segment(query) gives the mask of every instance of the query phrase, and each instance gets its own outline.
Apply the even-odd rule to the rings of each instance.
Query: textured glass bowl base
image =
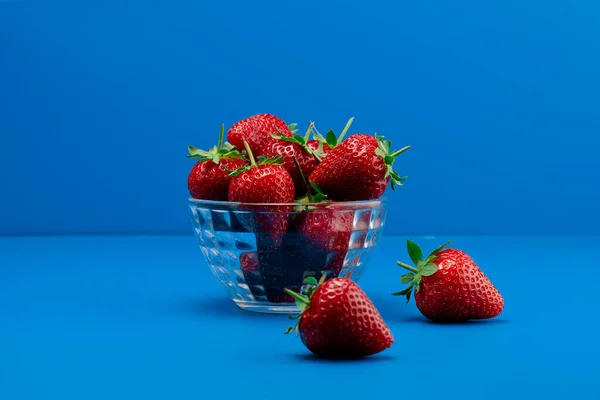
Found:
[[[234,300],[234,303],[244,310],[249,311],[265,313],[280,314],[289,314],[298,313],[299,309],[294,304],[284,303],[277,303],[254,301],[246,301]]]
[[[379,240],[385,220],[385,203],[381,201],[336,203],[335,210],[321,205],[318,209],[305,209],[306,205],[300,206],[281,205],[281,209],[266,211],[235,203],[202,201],[190,199],[190,208],[195,233],[205,260],[213,273],[234,303],[244,310],[267,313],[294,313],[299,311],[286,289],[302,293],[305,289],[303,282],[308,276],[319,280],[324,272],[327,280],[334,277],[347,277],[357,282],[367,266],[372,252]],[[266,232],[272,225],[262,223],[275,215],[286,229],[275,232]]]

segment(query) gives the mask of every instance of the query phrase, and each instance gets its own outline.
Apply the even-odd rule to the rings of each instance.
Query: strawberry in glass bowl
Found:
[[[206,153],[191,146],[189,157],[200,158],[200,162],[215,164],[203,169],[212,175],[208,178],[196,175],[193,180],[187,179],[190,195],[188,202],[194,229],[201,250],[209,267],[234,302],[244,310],[275,313],[289,313],[299,310],[288,291],[303,292],[306,278],[313,277],[318,280],[340,278],[360,279],[382,234],[386,219],[387,203],[383,195],[390,182],[393,188],[405,181],[391,168],[397,156],[407,149],[391,152],[390,143],[377,136],[354,134],[343,140],[317,135],[317,140],[329,140],[327,152],[322,152],[323,145],[309,145],[309,135],[315,127],[311,124],[304,137],[296,134],[293,128],[265,113],[247,119],[247,131],[243,120],[235,124],[227,134],[239,144],[221,143]],[[215,192],[207,187],[197,188],[196,181],[220,190],[220,198],[194,195]],[[236,165],[230,167],[224,162],[236,158]],[[256,119],[267,118],[262,123]]]

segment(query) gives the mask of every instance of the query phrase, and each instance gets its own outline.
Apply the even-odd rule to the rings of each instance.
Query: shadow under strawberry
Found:
[[[435,321],[416,315],[412,315],[405,318],[398,319],[398,322],[403,323],[418,323],[431,325],[446,326],[454,326],[458,327],[473,326],[479,325],[479,326],[507,324],[511,324],[511,321],[506,319],[484,319],[476,320],[476,319],[464,321]]]
[[[305,353],[301,354],[293,354],[292,356],[295,360],[300,361],[314,362],[329,363],[352,362],[376,362],[389,361],[396,360],[396,358],[388,354],[378,354],[370,356],[348,357],[321,357],[312,353]]]

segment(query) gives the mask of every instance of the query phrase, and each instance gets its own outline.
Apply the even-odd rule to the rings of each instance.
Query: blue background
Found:
[[[600,158],[600,4],[591,0],[318,1],[92,0],[0,0],[0,236],[0,399],[197,399],[216,398],[278,399],[316,394],[328,399],[366,397],[493,399],[521,398],[598,399],[599,352],[598,339],[597,256],[600,243]],[[297,339],[282,334],[290,322],[285,316],[252,314],[238,309],[212,275],[193,235],[187,208],[187,175],[194,162],[185,158],[188,143],[207,149],[216,142],[219,127],[264,111],[305,126],[313,119],[321,130],[342,128],[349,117],[355,116],[352,132],[378,133],[411,150],[398,158],[397,169],[410,177],[405,186],[392,194],[385,232],[360,283],[394,333],[395,345],[378,355],[353,363],[317,361]],[[449,239],[470,254],[506,299],[504,313],[489,321],[444,325],[428,323],[415,307],[389,294],[400,289],[398,260],[408,261],[403,248],[408,237],[428,251]]]
[[[223,399],[274,400],[307,396],[315,399],[458,399],[462,400],[551,399],[599,400],[600,348],[599,344],[597,284],[600,274],[595,261],[600,237],[510,237],[460,236],[454,245],[468,250],[507,300],[503,313],[495,319],[461,324],[433,324],[424,319],[415,306],[389,294],[404,286],[397,280],[402,270],[394,264],[397,259],[408,261],[398,247],[404,247],[405,237],[384,235],[360,284],[375,305],[394,335],[394,345],[380,354],[352,362],[322,361],[311,356],[298,338],[282,333],[292,322],[284,315],[265,315],[244,311],[235,306],[204,263],[194,236],[21,237],[0,238],[0,396],[2,400],[78,399],[218,400]],[[427,253],[450,237],[416,239]]]
[[[190,233],[186,179],[193,162],[185,158],[187,144],[207,148],[217,141],[218,128],[255,113],[268,112],[305,127],[313,119],[319,127],[341,129],[350,116],[356,117],[352,132],[381,133],[394,141],[396,149],[410,143],[412,149],[398,160],[397,169],[410,177],[405,187],[389,195],[392,202],[387,233],[559,234],[600,234],[600,214],[595,210],[600,198],[600,158],[595,157],[600,145],[600,52],[600,7],[595,1],[420,1],[416,2],[368,1],[132,1],[0,0],[0,234],[109,233]]]

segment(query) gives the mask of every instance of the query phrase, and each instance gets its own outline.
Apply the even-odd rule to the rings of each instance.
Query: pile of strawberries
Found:
[[[332,129],[322,136],[311,122],[303,136],[296,133],[296,124],[289,124],[272,114],[257,114],[235,123],[226,133],[222,125],[218,144],[207,152],[188,145],[188,157],[199,159],[188,175],[188,188],[192,198],[240,203],[244,209],[256,210],[254,214],[236,213],[232,217],[248,231],[255,233],[258,249],[256,253],[243,253],[241,257],[242,272],[254,297],[264,294],[269,302],[294,302],[284,291],[285,287],[298,290],[308,269],[326,270],[330,277],[337,277],[342,268],[352,233],[354,218],[354,211],[338,204],[343,201],[374,200],[380,198],[390,183],[392,188],[406,180],[392,169],[394,162],[409,146],[391,152],[391,142],[377,135],[353,134],[346,137],[354,118],[348,121],[338,137]],[[293,213],[293,204],[311,204]]]
[[[338,138],[332,130],[323,137],[311,123],[303,137],[295,132],[295,124],[288,125],[278,117],[268,114],[258,114],[237,122],[227,131],[227,142],[223,143],[225,129],[222,125],[218,145],[205,152],[189,145],[189,157],[200,158],[187,177],[190,196],[199,199],[242,203],[247,207],[268,212],[240,222],[247,229],[257,233],[258,253],[242,253],[240,264],[249,286],[258,268],[266,289],[268,301],[295,301],[300,311],[297,325],[285,332],[299,332],[303,344],[316,355],[321,357],[352,358],[376,354],[392,346],[394,339],[391,331],[367,295],[350,279],[337,277],[347,251],[354,217],[335,205],[342,201],[374,200],[380,198],[390,183],[392,188],[406,180],[392,169],[394,162],[409,146],[392,152],[390,142],[377,135],[353,134],[344,139],[353,120],[349,120]],[[408,286],[393,295],[406,297],[407,304],[413,294],[418,310],[427,318],[436,322],[460,322],[497,317],[504,309],[504,298],[466,252],[448,247],[449,242],[435,249],[426,258],[417,244],[408,240],[407,249],[414,266],[398,262],[407,271],[399,280]],[[300,293],[298,281],[302,280],[306,265],[322,268],[322,261],[314,259],[321,252],[336,255],[327,267],[334,272],[333,277],[322,273],[319,283],[313,276],[304,280],[305,292]],[[289,232],[300,233],[306,242],[306,253],[289,257],[294,247],[284,244]],[[311,208],[302,212],[293,220],[289,219],[290,203],[311,203]],[[314,207],[318,203],[327,204],[324,208]]]
[[[289,203],[302,200],[311,195],[322,194],[330,201],[372,200],[381,197],[390,181],[393,190],[395,185],[401,185],[406,178],[395,172],[392,167],[398,155],[410,148],[407,146],[391,153],[391,142],[377,135],[354,134],[344,139],[353,119],[349,120],[339,137],[331,129],[324,137],[310,124],[304,137],[296,133],[294,124],[287,125],[282,119],[270,114],[258,114],[235,123],[227,132],[227,142],[223,143],[224,126],[222,127],[218,145],[207,152],[188,145],[189,157],[200,159],[188,175],[188,188],[191,196],[198,199],[250,203]]]

